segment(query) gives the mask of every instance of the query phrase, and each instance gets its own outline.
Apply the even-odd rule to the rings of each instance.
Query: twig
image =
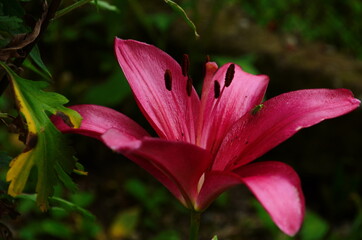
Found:
[[[22,48],[22,56],[15,59],[13,63],[15,66],[20,67],[33,48],[37,43],[47,28],[51,19],[54,17],[56,12],[60,5],[61,1],[62,0],[52,0],[48,8],[46,3],[48,2],[44,1],[44,11],[42,17],[43,18],[44,16],[44,19],[40,27],[39,33],[35,39],[33,41]],[[6,74],[4,76],[1,72],[0,77],[1,77],[0,86],[0,97],[4,92],[9,84]]]

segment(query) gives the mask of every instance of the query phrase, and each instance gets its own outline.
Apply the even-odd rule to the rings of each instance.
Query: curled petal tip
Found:
[[[114,129],[110,129],[104,133],[101,137],[102,141],[110,148],[114,151],[121,152],[139,148],[142,144],[141,140],[137,139],[136,138],[116,129],[112,128]]]

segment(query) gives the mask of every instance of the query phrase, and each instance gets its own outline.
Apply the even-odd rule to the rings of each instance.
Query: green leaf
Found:
[[[5,180],[6,176],[5,178],[6,171],[8,168],[9,164],[11,160],[11,157],[7,155],[7,153],[0,151],[0,198],[4,195],[1,193],[5,193],[7,188],[8,188],[8,185]]]
[[[28,129],[28,133],[26,141],[26,147],[21,154],[12,160],[10,164],[10,168],[7,174],[7,179],[10,183],[8,191],[9,195],[16,196],[22,193],[28,179],[30,172],[34,167],[37,171],[37,182],[36,186],[37,198],[37,203],[41,210],[46,210],[48,206],[48,197],[52,195],[55,185],[62,183],[71,190],[77,189],[69,175],[72,171],[75,165],[71,149],[65,142],[65,138],[52,123],[47,114],[56,114],[62,117],[68,125],[75,127],[79,127],[81,120],[80,115],[76,112],[63,106],[68,100],[62,95],[52,92],[46,92],[42,90],[48,85],[46,82],[36,81],[31,81],[20,77],[1,61],[0,65],[6,70],[9,75],[18,107],[20,112],[25,119]]]
[[[108,80],[102,83],[93,86],[89,88],[84,97],[84,102],[92,104],[103,105],[111,107],[116,105],[120,103],[126,97],[131,93],[131,91],[124,77],[121,82],[118,70],[116,73],[111,76]]]
[[[24,67],[37,74],[43,79],[50,83],[52,82],[50,81],[52,81],[50,77],[36,66],[35,63],[28,58],[27,57],[23,63],[23,67]]]
[[[10,162],[11,159],[12,158],[5,153],[6,152],[0,151],[0,170],[1,170],[6,167],[7,167]]]
[[[115,218],[110,228],[110,234],[112,239],[122,239],[131,236],[134,232],[138,223],[140,216],[140,210],[137,208],[131,208],[126,210],[119,213]]]
[[[210,240],[218,240],[218,237],[216,235]]]
[[[0,9],[1,15],[5,16],[6,15],[11,16],[15,16],[22,17],[23,16],[25,12],[21,5],[18,1],[14,0],[12,1],[1,1],[0,5]]]
[[[241,66],[243,70],[249,73],[254,74],[260,74],[260,73],[255,66],[256,56],[252,54],[248,54],[250,55],[244,55],[240,57],[234,58],[229,57],[231,56],[213,56],[213,61],[217,62],[218,64],[223,65],[227,63],[232,62]]]
[[[182,238],[178,235],[180,234],[174,230],[164,230],[158,234],[154,237],[153,237],[149,240],[179,240]]]
[[[78,213],[92,221],[95,220],[95,216],[90,212],[77,204],[66,200],[59,197],[49,197],[50,209],[53,210],[58,211],[61,209],[65,211],[66,212],[74,212]],[[37,200],[37,194],[21,194],[16,197],[16,198],[32,202],[36,202]]]
[[[196,26],[195,25],[187,15],[187,14],[182,7],[178,5],[178,4],[171,0],[164,0],[170,7],[182,16],[187,23],[193,30],[196,37],[197,38],[201,37],[200,36],[197,32]]]
[[[102,0],[93,0],[91,3],[96,5],[97,7],[107,10],[115,12],[119,12],[119,8],[118,10],[117,6],[111,4],[106,1]]]
[[[93,0],[80,0],[76,2],[75,3],[56,12],[56,13],[53,19],[56,19],[76,9],[92,1]]]
[[[6,32],[15,34],[16,33],[22,28],[22,23],[23,23],[22,19],[19,18],[15,16],[0,16],[0,31],[4,31]]]
[[[31,51],[30,54],[30,56],[32,59],[43,72],[44,73],[46,74],[48,78],[52,78],[51,74],[43,62],[41,58],[40,52],[38,47],[36,44]]]
[[[78,205],[74,203],[68,201],[61,198],[55,197],[51,197],[49,200],[52,207],[59,207],[64,209],[64,210],[77,212],[84,216],[85,217],[91,220],[95,220],[95,216],[92,213]]]
[[[304,240],[315,240],[324,239],[324,238],[328,231],[329,227],[327,222],[315,213],[311,211],[306,211],[305,219],[304,222],[303,226],[301,230],[301,239]]]

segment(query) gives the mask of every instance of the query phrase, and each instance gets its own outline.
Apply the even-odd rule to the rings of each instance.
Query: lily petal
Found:
[[[299,177],[291,167],[281,162],[260,162],[244,166],[234,171],[236,173],[240,176],[243,181],[256,197],[270,215],[277,226],[285,233],[292,236],[300,229],[305,213],[305,206],[304,197],[301,188]]]
[[[122,154],[136,163],[147,171],[157,179],[187,207],[192,208],[197,195],[197,187],[199,180],[210,164],[211,160],[211,155],[205,150],[191,144],[181,142],[177,142],[156,138],[151,138],[135,139],[127,136],[115,129],[111,129],[102,136],[103,142],[112,149]]]
[[[189,97],[187,90],[187,77],[183,76],[180,65],[171,57],[167,54],[154,46],[132,40],[123,40],[115,38],[115,52],[119,63],[130,85],[139,106],[143,113],[160,137],[170,140],[180,140],[192,143],[195,143],[195,127],[199,110],[200,100],[193,86]],[[165,86],[165,75],[166,70],[170,73],[168,87]]]
[[[243,71],[238,65],[234,65],[234,76],[230,86],[225,87],[225,80],[229,67],[233,64],[229,63],[220,67],[213,77],[212,82],[218,81],[220,85],[220,95],[216,100],[213,86],[209,89],[204,110],[204,117],[202,139],[200,145],[215,152],[231,125],[246,113],[250,111],[253,107],[261,102],[268,84],[268,77],[264,75],[253,75]]]
[[[81,115],[82,119],[81,126],[78,128],[73,128],[64,123],[63,119],[58,116],[52,116],[52,121],[55,126],[62,132],[67,133],[75,133],[84,135],[92,137],[100,140],[102,134],[104,134],[107,130],[115,128],[124,133],[135,138],[141,138],[149,135],[143,128],[131,119],[121,113],[109,108],[101,106],[84,104],[85,105],[76,105],[68,107],[76,111]]]
[[[250,112],[237,121],[226,135],[221,145],[213,167],[214,170],[221,170],[227,168],[232,169],[248,163],[261,156],[284,141],[289,138],[301,129],[314,125],[326,119],[334,118],[352,111],[360,105],[360,101],[354,98],[353,95],[349,90],[343,89],[332,90],[328,89],[312,89],[310,90],[302,90],[286,93],[273,98],[265,102],[260,110],[256,112]]]
[[[235,174],[231,172],[221,171],[213,171],[205,173],[203,182],[199,183],[201,186],[197,200],[195,204],[195,210],[201,211],[207,208],[218,196],[229,188],[238,184],[243,183],[239,175]]]

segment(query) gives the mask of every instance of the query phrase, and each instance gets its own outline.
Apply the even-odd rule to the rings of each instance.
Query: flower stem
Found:
[[[190,240],[198,240],[199,229],[200,225],[200,221],[201,213],[193,210],[192,209],[191,214],[190,235]]]

